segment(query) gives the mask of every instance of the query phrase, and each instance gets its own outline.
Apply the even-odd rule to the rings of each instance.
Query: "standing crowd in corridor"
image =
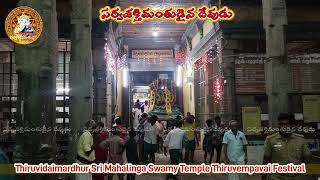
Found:
[[[104,124],[100,122],[97,124],[93,121],[86,122],[86,128],[81,135],[78,141],[76,162],[80,164],[103,163],[122,164],[126,162],[136,165],[141,164],[158,163],[155,157],[155,153],[162,152],[166,156],[170,156],[170,164],[175,165],[181,163],[194,164],[194,153],[200,142],[199,129],[196,128],[196,120],[194,116],[189,113],[184,119],[179,116],[174,119],[170,125],[171,129],[159,126],[160,122],[157,116],[153,115],[149,117],[145,112],[139,117],[139,123],[136,128],[132,129],[125,128],[120,117],[115,117],[115,124],[112,125],[110,136],[104,128]],[[211,164],[213,161],[214,153],[216,153],[216,163],[220,163],[222,151],[224,156],[223,161],[226,164],[239,165],[248,163],[248,156],[254,156],[248,153],[247,149],[248,143],[245,134],[240,131],[240,127],[238,121],[232,120],[228,122],[228,128],[223,125],[219,116],[213,119],[207,119],[204,131],[204,137],[202,142],[204,153],[204,158],[203,162]],[[265,142],[264,163],[269,163],[290,164],[288,163],[300,164],[306,162],[310,154],[303,135],[296,134],[293,130],[294,123],[290,114],[280,114],[278,118],[280,128],[278,132],[267,137]],[[107,176],[108,180],[112,180],[114,174],[76,174],[76,180],[102,180]],[[285,174],[271,174],[262,176],[262,180],[297,180],[302,177],[296,174],[289,175]],[[228,174],[228,180],[244,180],[246,176],[243,174]],[[163,144],[163,150],[159,151],[159,135],[161,131],[165,134]],[[165,179],[178,179],[178,175],[167,174]],[[135,174],[126,174],[127,180],[135,180]],[[124,174],[117,174],[119,180],[124,180]],[[125,153],[126,159],[123,158]]]

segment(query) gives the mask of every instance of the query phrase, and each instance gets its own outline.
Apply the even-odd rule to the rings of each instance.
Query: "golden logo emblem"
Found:
[[[14,42],[18,44],[24,44],[22,45],[30,44],[36,41],[40,36],[42,32],[43,28],[43,23],[42,19],[40,15],[37,11],[32,8],[25,6],[21,6],[12,10],[7,17],[5,23],[5,30],[9,38]]]

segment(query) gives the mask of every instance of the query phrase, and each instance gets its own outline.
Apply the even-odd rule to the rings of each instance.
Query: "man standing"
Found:
[[[157,138],[158,133],[156,125],[158,118],[158,117],[154,115],[150,117],[148,122],[145,122],[144,127],[144,134],[145,132],[144,139],[144,158],[143,162],[146,164],[147,163],[154,163],[155,161],[155,153],[158,149]]]
[[[95,129],[95,123],[92,119],[85,124],[85,128],[86,128],[83,132],[78,141],[77,150],[77,156],[76,163],[81,164],[90,164],[94,162],[95,158],[95,153],[93,145],[93,138],[92,133]],[[92,179],[92,175],[90,174],[75,174],[76,180],[90,180]]]
[[[221,154],[222,146],[223,137],[224,133],[224,129],[221,123],[221,119],[220,116],[216,116],[215,119],[216,126],[213,131],[213,147],[212,152],[214,152],[214,148],[215,149],[217,153],[217,157],[216,162],[219,163],[220,163]],[[210,157],[210,162],[211,164],[211,160],[214,153],[212,153]]]
[[[140,109],[136,108],[133,108],[132,114],[133,118],[133,127],[134,129],[138,127],[139,125],[139,120],[141,116],[142,113]]]
[[[212,119],[208,119],[207,121],[206,119],[206,123],[207,127],[204,130],[203,148],[204,152],[204,161],[206,165],[207,163],[207,156],[209,153],[210,158],[209,162],[211,165],[211,162],[213,154],[212,139],[213,132],[212,134],[213,128],[213,123]],[[212,157],[211,155],[212,153]]]
[[[127,134],[127,129],[122,125],[122,121],[120,117],[116,117],[115,120],[115,125],[114,123],[113,127],[116,127],[118,132],[118,133],[117,135],[124,140],[126,138]]]
[[[134,130],[130,130],[132,131],[129,131],[129,136],[126,141],[125,143],[126,155],[127,159],[127,163],[130,163],[134,165],[138,165],[139,163],[139,158],[137,148],[138,150],[137,145],[138,145],[136,139],[135,140],[136,132]],[[127,180],[135,180],[135,175],[134,173],[132,174],[127,174]]]
[[[148,114],[144,113],[141,116],[140,120],[139,121],[139,126],[137,127],[138,139],[139,158],[140,162],[143,162],[144,161],[143,157],[144,159],[144,125],[146,121],[147,123],[148,119]]]
[[[229,124],[230,128],[230,130],[225,133],[223,139],[223,145],[225,157],[228,164],[233,165],[241,165],[246,164],[248,159],[247,156],[247,144],[248,144],[244,133],[238,130],[238,125],[237,121],[233,120],[231,120]],[[244,180],[244,175],[242,174],[229,174],[228,176],[228,180]]]
[[[295,164],[307,163],[308,158],[311,154],[305,142],[304,136],[297,134],[293,133],[293,125],[295,122],[289,114],[280,114],[278,117],[279,128],[279,132],[274,134],[267,137],[265,143],[264,162],[265,164],[272,163],[278,163],[281,165],[292,163]],[[268,180],[290,180],[307,179],[302,176],[298,176],[297,174],[268,174]],[[267,179],[266,175],[263,175],[263,179]]]
[[[155,125],[156,125],[157,129],[157,143],[159,146],[158,151],[159,153],[163,151],[163,147],[164,135],[164,126],[165,128],[164,122],[160,121],[157,121]]]
[[[97,124],[98,128],[97,129],[97,133],[95,133],[94,146],[94,148],[96,160],[95,162],[98,163],[104,163],[107,161],[107,157],[108,157],[107,151],[104,150],[106,149],[101,148],[100,145],[101,142],[106,140],[108,137],[108,133],[104,128],[104,123],[102,122],[98,122]],[[100,174],[96,173],[98,174],[93,174],[93,180],[104,180],[104,174]]]
[[[181,157],[182,146],[183,140],[185,136],[185,132],[181,129],[182,123],[181,121],[176,121],[175,123],[176,125],[174,129],[170,131],[166,137],[164,142],[164,146],[168,148],[169,150],[170,157],[170,161],[172,165],[178,165],[181,161],[180,157]],[[173,177],[175,179],[177,179],[177,177],[171,174],[167,176],[167,180],[168,179],[171,177]],[[167,155],[167,152],[165,147],[164,154]]]
[[[144,113],[148,113],[149,111],[149,104],[147,100],[146,100],[144,104],[143,109],[141,111]]]
[[[117,127],[113,127],[111,131],[112,135],[112,137],[100,143],[100,147],[101,147],[108,150],[109,160],[108,164],[109,163],[115,164],[120,163],[118,164],[123,164],[123,154],[125,147],[125,143],[123,139],[118,135],[119,131],[118,133]],[[112,180],[114,174],[108,174],[108,180]],[[123,180],[123,174],[118,174],[118,176],[119,180]]]
[[[138,98],[134,105],[134,108],[141,109],[141,105],[139,100]]]
[[[194,163],[194,152],[196,148],[197,145],[199,145],[198,140],[195,123],[195,119],[194,116],[191,115],[190,117],[186,117],[182,128],[186,133],[186,140],[185,140],[183,145],[185,149],[185,163]]]

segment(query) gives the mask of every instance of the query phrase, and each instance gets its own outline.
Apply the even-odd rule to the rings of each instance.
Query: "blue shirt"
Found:
[[[227,154],[230,161],[235,163],[239,163],[244,162],[245,156],[244,149],[243,151],[243,146],[248,144],[244,133],[240,131],[238,131],[236,137],[235,134],[230,130],[224,134],[223,140],[223,144],[226,144],[227,146]]]

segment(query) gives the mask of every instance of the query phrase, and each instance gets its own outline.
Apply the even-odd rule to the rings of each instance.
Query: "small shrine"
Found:
[[[182,114],[179,108],[177,107],[176,102],[176,89],[174,80],[158,79],[158,80],[154,80],[150,85],[149,94],[148,92],[149,100],[149,115],[157,115],[159,119],[164,120],[171,120],[180,115],[181,116]]]

